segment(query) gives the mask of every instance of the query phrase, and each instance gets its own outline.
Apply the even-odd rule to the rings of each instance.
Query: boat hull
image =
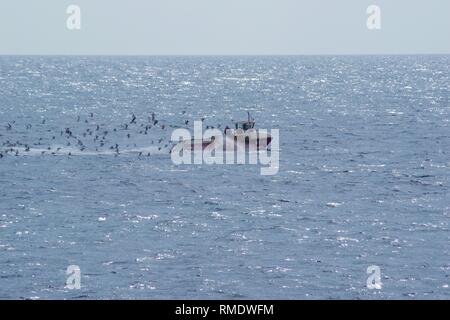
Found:
[[[252,151],[256,151],[267,150],[270,145],[272,141],[272,137],[268,135],[264,137],[259,137],[255,139],[247,136],[243,137],[237,137],[227,138],[225,142],[221,143],[214,140],[196,140],[186,141],[180,142],[181,145],[179,149],[186,150],[193,150],[191,151],[209,149],[211,150],[220,148],[221,144],[223,152],[234,152],[244,150],[247,152]]]

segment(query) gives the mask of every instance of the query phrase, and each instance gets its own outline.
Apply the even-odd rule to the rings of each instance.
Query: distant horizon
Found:
[[[337,53],[323,54],[0,54],[0,57],[10,57],[14,56],[31,57],[304,57],[328,56],[332,57],[347,56],[445,56],[450,55],[450,51],[449,53],[363,53],[341,54]]]

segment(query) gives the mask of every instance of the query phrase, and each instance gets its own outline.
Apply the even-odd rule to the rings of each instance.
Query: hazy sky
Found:
[[[224,0],[0,0],[0,54],[146,54],[151,55],[170,54],[346,54],[389,53],[393,54],[410,53],[450,53],[450,0]],[[71,3],[81,7],[81,30],[68,30],[66,26],[66,9]],[[381,30],[368,30],[366,8],[373,4],[381,7]]]

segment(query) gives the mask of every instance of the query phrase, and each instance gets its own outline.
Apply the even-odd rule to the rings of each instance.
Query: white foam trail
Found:
[[[30,148],[27,152],[24,147],[13,147],[14,152],[9,152],[9,155],[15,155],[15,151],[19,151],[19,156],[37,156],[44,155],[65,156],[69,155],[74,156],[114,156],[117,154],[115,150],[108,149],[100,150],[99,151],[86,149],[82,151],[78,148],[58,145],[51,145],[50,149],[41,147],[39,148]],[[119,155],[126,155],[137,154],[141,153],[146,156],[150,153],[150,155],[160,155],[169,154],[169,148],[160,148],[156,146],[148,146],[146,147],[135,148],[129,149],[119,149]]]

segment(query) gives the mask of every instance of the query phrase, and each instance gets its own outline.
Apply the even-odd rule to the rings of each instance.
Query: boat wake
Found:
[[[80,150],[79,148],[56,145],[52,145],[47,148],[23,148],[25,147],[10,148],[8,154],[11,156],[122,156],[131,155],[146,156],[169,155],[171,149],[154,146],[137,147],[128,149],[124,149],[117,152],[114,150]]]

